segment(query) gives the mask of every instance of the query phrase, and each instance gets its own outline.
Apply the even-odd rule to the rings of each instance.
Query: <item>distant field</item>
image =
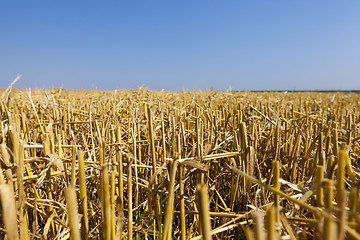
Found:
[[[15,239],[138,239],[202,239],[233,239],[360,239],[360,94],[352,92],[253,92],[185,91],[181,92],[151,91],[146,89],[109,91],[49,89],[24,90],[20,89],[2,89],[0,93],[0,142],[0,193],[1,211],[0,238]]]

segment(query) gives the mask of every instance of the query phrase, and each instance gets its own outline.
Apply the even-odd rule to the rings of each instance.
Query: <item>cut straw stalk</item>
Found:
[[[333,196],[334,188],[333,181],[329,179],[325,179],[323,180],[324,196],[324,205],[326,209],[329,209],[333,207]]]
[[[184,189],[184,166],[180,166],[179,169],[179,174],[180,178],[179,182],[180,194],[180,212],[181,230],[181,240],[185,240],[186,238],[186,225],[185,212],[185,208]]]
[[[202,237],[205,240],[210,240],[212,239],[211,232],[210,218],[209,209],[209,203],[208,188],[206,184],[198,184],[197,189],[199,196],[199,210],[200,222],[200,226]]]
[[[276,161],[273,161],[273,186],[275,189],[280,190],[280,185],[281,185],[279,181],[280,177],[280,164],[278,160],[274,160]],[[280,221],[280,202],[279,195],[275,194],[274,197],[275,215],[275,220],[278,224]]]
[[[177,161],[173,161],[172,168],[168,192],[169,192],[166,209],[164,220],[163,233],[163,238],[164,240],[168,240],[172,239],[172,229],[174,210],[174,198],[175,192],[174,194],[175,183],[177,168]]]
[[[322,165],[318,165],[316,169],[316,189],[316,202],[318,207],[320,207],[324,206],[323,190],[322,185],[321,183],[324,177],[324,166]]]
[[[27,213],[25,204],[26,198],[24,184],[24,152],[23,143],[21,142],[16,144],[15,142],[18,142],[17,134],[14,132],[12,132],[13,136],[14,151],[18,153],[15,154],[16,161],[18,166],[17,168],[18,196],[18,200],[19,218],[20,238],[21,240],[25,239],[29,239],[28,227],[27,222]],[[18,149],[15,148],[18,147]]]
[[[266,221],[267,235],[267,239],[270,240],[274,240],[279,239],[277,235],[276,228],[275,230],[276,220],[276,211],[277,211],[275,206],[273,206],[269,208],[266,214]]]
[[[343,200],[343,191],[345,187],[345,167],[348,156],[346,151],[344,150],[340,150],[338,160],[337,180],[336,192],[337,191],[336,197],[336,201],[339,205]]]
[[[119,194],[117,203],[117,207],[118,217],[117,226],[116,239],[120,238],[122,234],[124,218],[124,199],[123,172],[123,164],[121,152],[119,146],[116,146],[116,161],[118,164],[118,190]],[[116,130],[116,139],[117,143],[121,143],[121,128],[118,126]]]
[[[332,220],[334,219],[326,218],[324,220],[323,237],[324,240],[333,240],[338,239],[338,226],[335,221]]]
[[[68,223],[70,230],[70,236],[72,240],[80,240],[81,238],[80,230],[79,228],[80,224],[79,220],[78,209],[77,201],[76,192],[74,187],[70,186],[65,191],[66,207],[68,214]]]
[[[87,200],[86,181],[86,177],[85,173],[84,160],[83,151],[79,150],[78,154],[79,174],[79,178],[80,198],[80,213],[83,215],[81,223],[82,225],[82,238],[84,239],[88,239],[89,224],[88,221],[88,207]]]
[[[155,174],[157,169],[156,165],[156,154],[154,137],[153,122],[151,110],[149,106],[147,106],[148,133],[150,146],[152,165],[153,169],[152,170],[152,174],[151,178],[154,177],[154,188],[155,196],[153,196],[154,200],[155,210],[154,208],[156,224],[159,230],[159,234],[161,237],[162,232],[162,228],[160,212],[161,212],[159,195],[157,194],[158,190],[158,180],[156,175]]]
[[[103,217],[104,215],[103,227],[104,235],[105,239],[111,239],[111,214],[110,193],[110,186],[109,175],[108,166],[109,165],[105,164],[101,166],[101,170],[102,186],[101,186],[103,197],[103,201],[104,201],[102,205],[103,207]]]
[[[116,179],[115,172],[113,171],[111,171],[111,179],[110,177],[111,183],[111,193],[110,197],[111,211],[111,237],[112,239],[116,239],[116,196],[115,198],[116,182],[115,184]]]
[[[127,190],[128,196],[128,239],[132,239],[133,235],[133,211],[132,206],[133,208],[132,200],[133,196],[132,195],[132,174],[131,161],[129,157],[128,168],[128,182],[127,180],[128,186]]]
[[[19,238],[18,232],[18,228],[16,212],[16,207],[14,195],[12,188],[9,184],[0,184],[0,199],[2,208],[1,210],[2,214],[2,218],[5,228],[7,240],[18,240]]]
[[[71,187],[72,185],[75,189],[76,183],[76,167],[75,169],[76,161],[76,148],[77,147],[73,146],[72,149],[71,171]]]

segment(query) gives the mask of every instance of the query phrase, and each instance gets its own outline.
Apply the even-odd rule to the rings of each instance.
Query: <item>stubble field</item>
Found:
[[[360,95],[356,93],[326,92],[274,92],[190,91],[171,92],[142,89],[109,91],[48,89],[2,89],[0,93],[0,163],[0,197],[1,211],[0,238],[17,239],[244,239],[360,239]]]

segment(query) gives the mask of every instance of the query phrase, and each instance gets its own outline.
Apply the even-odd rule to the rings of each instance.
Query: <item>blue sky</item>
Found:
[[[23,74],[22,78],[16,83],[15,87],[22,88],[62,87],[72,89],[109,89],[147,87],[151,89],[188,90],[214,88],[218,90],[296,90],[327,89],[337,90],[360,89],[360,1],[350,0],[343,1],[323,0],[254,0],[250,1],[230,0],[148,0],[86,1],[78,0],[46,1],[40,0],[24,1],[0,0],[0,88],[6,88],[19,73]]]

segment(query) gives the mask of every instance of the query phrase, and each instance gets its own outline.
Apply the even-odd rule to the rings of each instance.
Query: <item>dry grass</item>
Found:
[[[178,239],[215,239],[360,239],[360,195],[359,191],[360,161],[360,95],[353,93],[304,93],[200,92],[179,92],[151,91],[144,89],[108,91],[74,91],[58,89],[28,91],[10,88],[0,91],[0,143],[0,194],[1,212],[0,239]]]

